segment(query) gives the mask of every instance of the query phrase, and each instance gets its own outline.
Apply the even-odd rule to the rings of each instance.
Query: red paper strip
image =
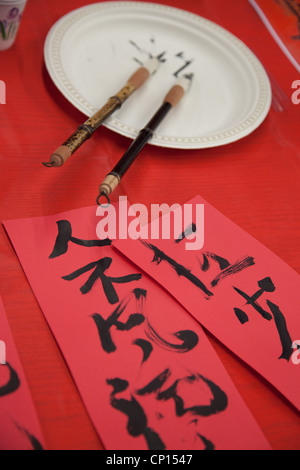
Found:
[[[41,450],[45,448],[44,441],[34,406],[22,367],[18,355],[5,312],[2,300],[0,297],[0,424],[0,450]]]
[[[269,449],[269,445],[251,414],[241,398],[199,324],[173,298],[111,246],[100,246],[96,234],[96,206],[48,217],[8,221],[4,224],[37,299],[69,367],[90,416],[106,449]]]
[[[172,240],[118,240],[113,245],[162,285],[204,326],[230,349],[263,376],[299,409],[300,405],[300,366],[297,357],[297,345],[300,339],[300,276],[273,253],[244,231],[233,223],[200,197],[196,197],[185,206],[193,207],[193,214],[196,214],[196,206],[204,205],[204,227],[193,219],[200,240],[200,232],[204,230],[204,246],[198,250],[186,250],[186,238],[179,243]],[[169,215],[163,215],[164,220]],[[179,207],[178,211],[185,212]]]

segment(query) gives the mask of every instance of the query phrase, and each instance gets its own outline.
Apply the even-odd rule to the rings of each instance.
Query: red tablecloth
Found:
[[[278,89],[285,95],[283,113],[272,108],[264,123],[248,137],[227,146],[203,150],[174,150],[147,146],[114,195],[127,194],[132,203],[183,203],[198,194],[278,255],[295,270],[300,272],[299,220],[300,146],[299,122],[300,106],[292,103],[292,83],[299,78],[296,71],[283,54],[246,0],[187,0],[183,3],[178,0],[165,0],[164,4],[188,10],[216,22],[237,36],[251,48],[264,65]],[[45,68],[43,53],[44,41],[51,26],[63,15],[76,8],[94,2],[81,0],[50,1],[29,0],[22,21],[17,40],[12,48],[0,53],[0,79],[6,83],[6,104],[0,105],[0,170],[1,220],[16,218],[47,215],[94,204],[98,186],[105,172],[109,170],[128,146],[129,140],[103,127],[63,168],[49,170],[41,165],[51,153],[84,120],[84,116],[73,108],[54,86]],[[102,447],[86,413],[65,363],[46,323],[2,226],[0,231],[0,291],[45,437],[49,449],[95,449]],[[300,431],[299,414],[262,379],[250,370],[213,338],[209,336],[238,389],[274,449],[300,449]]]

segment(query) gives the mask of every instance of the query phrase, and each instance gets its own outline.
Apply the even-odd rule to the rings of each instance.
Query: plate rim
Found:
[[[184,17],[191,22],[204,25],[222,35],[238,49],[250,64],[258,82],[258,98],[253,111],[238,124],[227,130],[206,136],[185,137],[181,136],[177,137],[164,135],[155,132],[149,144],[160,147],[182,149],[198,149],[222,146],[235,142],[250,134],[260,126],[265,119],[271,106],[272,94],[270,82],[266,70],[260,61],[248,46],[235,35],[220,25],[202,16],[179,8],[150,2],[134,1],[105,1],[83,6],[68,12],[54,23],[47,34],[44,45],[44,59],[47,71],[55,85],[63,95],[72,105],[86,116],[89,117],[98,110],[83,96],[74,87],[67,76],[60,60],[59,49],[63,36],[74,23],[94,11],[109,10],[121,8],[142,8],[147,10],[171,13],[176,16]],[[112,115],[102,125],[107,128],[130,139],[134,139],[140,130],[119,120]]]

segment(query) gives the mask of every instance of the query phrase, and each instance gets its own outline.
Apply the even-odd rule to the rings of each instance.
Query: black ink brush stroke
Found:
[[[135,41],[131,40],[129,40],[129,42],[136,50],[137,48],[137,51],[143,54],[145,54],[149,57],[148,58],[152,59],[153,57],[153,55],[147,50],[141,48]]]
[[[251,296],[252,300],[256,300],[265,292],[266,292],[270,293],[275,291],[275,286],[271,278],[270,277],[266,277],[258,281],[258,285],[260,288],[256,293]]]
[[[215,450],[215,445],[209,440],[204,436],[197,433],[197,437],[202,441],[205,446],[204,450],[206,451],[210,451]]]
[[[70,222],[67,220],[61,220],[56,222],[58,227],[58,233],[54,247],[52,252],[49,257],[51,259],[62,255],[66,253],[68,249],[68,245],[70,241],[78,245],[86,247],[102,246],[106,246],[111,245],[111,239],[97,240],[83,240],[72,236],[72,228]]]
[[[238,308],[234,308],[234,311],[237,317],[241,324],[244,324],[249,321],[249,319],[246,313],[242,310]]]
[[[118,378],[106,380],[107,384],[113,387],[110,397],[110,403],[112,407],[126,415],[128,419],[126,428],[128,433],[133,437],[144,436],[149,450],[164,450],[165,446],[158,434],[152,429],[148,427],[148,422],[147,417],[143,409],[137,400],[131,395],[131,399],[129,400],[121,398],[117,399],[115,395],[127,389],[128,385],[129,385],[127,381]]]
[[[158,375],[152,380],[144,387],[138,390],[137,391],[136,393],[141,396],[146,395],[157,392],[159,390],[160,390],[163,385],[168,379],[171,375],[171,373],[170,369],[165,369],[163,372]]]
[[[188,60],[186,61],[185,61],[184,65],[181,66],[178,70],[173,73],[174,78],[175,77],[178,77],[181,72],[190,65],[192,64],[193,60]]]
[[[246,257],[242,259],[237,261],[232,265],[231,265],[224,269],[217,275],[215,277],[211,283],[211,286],[214,287],[222,280],[226,277],[237,273],[255,264],[254,259],[253,257],[247,256]]]
[[[222,257],[211,252],[205,252],[207,253],[202,253],[203,261],[202,263],[200,259],[198,259],[200,265],[200,269],[204,272],[208,271],[210,267],[209,258],[218,263],[220,269],[222,270],[227,268],[230,264],[228,260]]]
[[[215,445],[209,440],[204,436],[199,433],[196,433],[196,438],[200,439],[204,445],[206,447],[202,450],[215,450]],[[199,420],[198,418],[194,418],[189,424],[194,424],[196,427],[198,424]]]
[[[202,252],[203,262],[200,261],[200,259],[198,259],[200,266],[201,271],[206,272],[208,270],[209,266],[209,262],[207,256],[203,253]]]
[[[179,236],[175,241],[177,244],[183,240],[185,238],[189,236],[193,233],[195,233],[197,229],[195,224],[193,223],[191,223]]]
[[[248,295],[238,288],[237,288],[233,286],[234,290],[240,294],[241,296],[247,300],[247,304],[249,304],[265,319],[269,321],[271,321],[273,317],[272,316],[269,312],[265,311],[257,302],[252,300],[252,297]]]
[[[174,344],[167,341],[162,338],[154,329],[147,320],[145,332],[149,339],[150,339],[156,344],[160,347],[168,351],[180,353],[186,353],[192,350],[197,345],[199,340],[198,335],[194,331],[190,330],[182,330],[172,334],[181,341],[181,344]]]
[[[0,397],[3,397],[10,394],[15,392],[20,386],[20,380],[17,373],[12,367],[9,363],[7,363],[0,366],[1,368],[6,367],[9,369],[10,375],[9,379],[6,385],[0,387]]]
[[[154,252],[154,256],[152,262],[156,262],[158,265],[162,261],[166,261],[175,271],[179,277],[182,276],[184,277],[205,293],[207,297],[213,296],[213,293],[210,291],[208,289],[201,280],[191,273],[191,271],[168,256],[162,251],[155,246],[141,239],[139,239],[142,244]]]
[[[177,380],[169,387],[163,391],[159,391],[171,375],[170,369],[165,369],[162,373],[157,376],[145,386],[137,391],[137,395],[147,395],[155,392],[157,400],[161,400],[166,401],[170,399],[174,400],[176,412],[176,415],[180,417],[190,412],[193,415],[207,417],[224,411],[228,405],[228,400],[227,396],[218,385],[198,373]],[[177,388],[180,382],[187,382],[193,384],[201,380],[207,384],[213,396],[209,405],[197,405],[185,408],[184,405],[184,400],[177,394]]]
[[[24,428],[20,426],[15,422],[15,426],[16,426],[20,433],[24,433],[28,439],[32,448],[32,450],[39,451],[43,451],[44,449],[43,447],[37,438],[32,434]]]
[[[142,363],[146,362],[150,356],[153,350],[153,346],[152,346],[151,342],[148,341],[144,339],[138,338],[133,341],[133,344],[139,346],[141,349],[143,353],[143,358]]]
[[[286,359],[288,362],[293,352],[292,344],[292,340],[289,333],[287,328],[287,324],[284,316],[277,305],[268,300],[267,299],[267,304],[272,312],[282,347],[282,352],[279,359]]]
[[[251,305],[263,318],[269,321],[273,318],[271,314],[263,309],[260,305],[256,302],[262,294],[266,292],[270,293],[275,291],[275,287],[270,277],[266,277],[258,281],[258,285],[260,288],[257,292],[250,296],[239,289],[235,287],[233,287],[247,302],[245,303]]]
[[[144,320],[144,316],[140,314],[131,314],[128,319],[126,323],[119,322],[112,316],[105,320],[103,318],[100,314],[95,313],[92,316],[98,331],[99,336],[102,347],[105,352],[110,353],[116,351],[116,346],[113,341],[111,336],[110,329],[113,325],[119,330],[124,331],[128,331],[133,328],[140,325]],[[116,313],[115,311],[113,315]]]
[[[165,445],[160,437],[157,432],[147,426],[144,430],[143,434],[144,436],[149,450],[165,450],[166,446]]]
[[[102,284],[103,289],[109,303],[114,304],[118,302],[119,298],[113,285],[113,283],[126,283],[134,281],[140,280],[143,274],[132,274],[119,277],[114,277],[108,276],[104,273],[110,266],[112,262],[112,258],[108,257],[105,257],[101,259],[90,263],[83,267],[76,270],[72,273],[68,275],[62,276],[62,279],[69,281],[71,281],[91,270],[94,268],[94,270],[87,280],[79,290],[84,294],[86,294],[90,292],[97,279],[100,279]]]
[[[211,259],[217,263],[218,263],[220,269],[223,270],[229,267],[230,265],[229,261],[226,259],[220,256],[215,254],[215,253],[210,252],[206,252],[207,257],[211,258]]]
[[[188,413],[194,415],[206,417],[219,413],[223,411],[227,408],[228,404],[228,400],[227,396],[220,387],[210,380],[206,378],[200,374],[196,374],[182,379],[176,380],[173,385],[166,390],[158,394],[157,399],[165,401],[169,399],[173,399],[175,403],[176,415],[180,417]],[[177,393],[177,387],[180,381],[187,381],[191,383],[194,382],[199,381],[199,379],[206,383],[210,390],[213,396],[211,400],[209,405],[197,405],[185,408],[184,405],[184,401]]]
[[[113,341],[110,330],[114,325],[118,331],[128,331],[136,326],[142,324],[145,319],[143,312],[143,300],[146,296],[147,290],[136,288],[127,296],[123,299],[117,307],[107,319],[104,319],[99,313],[95,313],[91,316],[95,323],[103,350],[108,353],[112,353],[116,350],[116,346]],[[121,322],[119,319],[127,307],[133,296],[136,300],[136,308],[137,312],[128,316],[127,322]]]
[[[32,446],[32,449],[36,451],[43,451],[44,449],[43,447],[36,437],[25,430],[25,431]]]

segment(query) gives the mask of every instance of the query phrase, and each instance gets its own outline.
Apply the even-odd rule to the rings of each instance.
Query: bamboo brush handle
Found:
[[[48,163],[44,163],[45,166],[53,166],[57,167],[62,166],[81,145],[92,136],[94,132],[116,109],[120,107],[123,103],[132,93],[143,85],[149,77],[157,68],[158,60],[153,58],[133,73],[128,80],[125,86],[120,89],[115,95],[108,99],[105,105],[86,121],[76,129],[76,131],[60,146],[51,155]]]
[[[62,166],[81,145],[92,136],[93,132],[102,124],[104,120],[108,118],[116,109],[120,107],[125,100],[132,94],[135,89],[134,85],[128,82],[117,94],[110,98],[105,105],[92,116],[83,124],[79,126],[75,132],[60,146],[56,149],[50,157],[49,162],[51,166]]]

